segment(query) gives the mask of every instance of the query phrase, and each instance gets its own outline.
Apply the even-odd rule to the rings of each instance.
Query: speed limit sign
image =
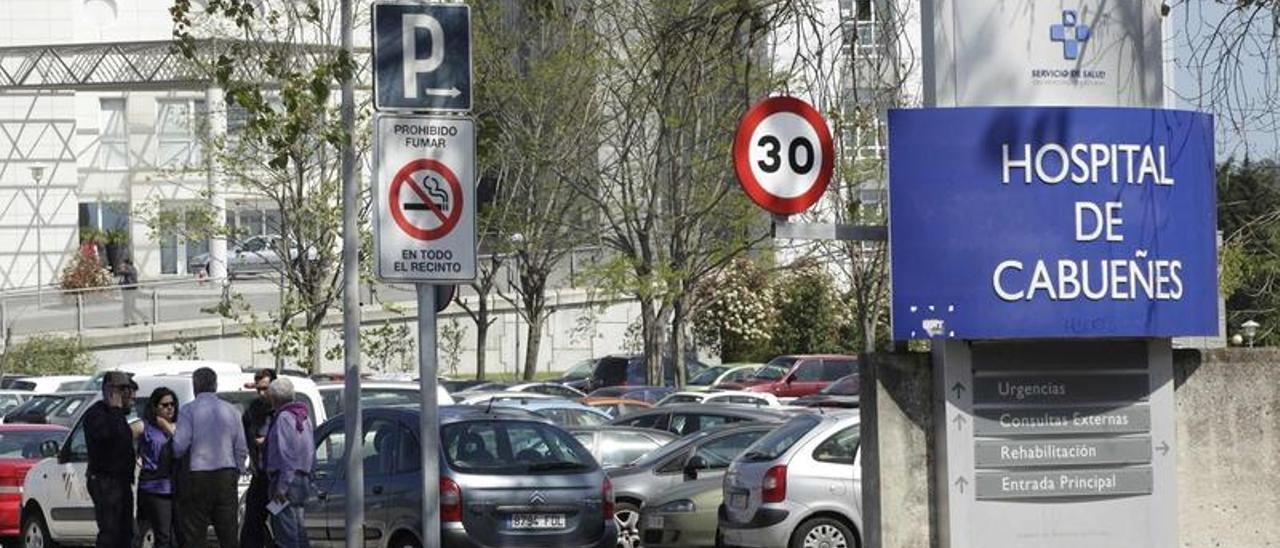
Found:
[[[834,159],[832,139],[826,124],[817,110],[804,101],[793,97],[780,96],[767,99],[753,106],[740,121],[734,141],[733,154],[736,173],[741,185],[749,197],[762,208],[780,216],[801,213],[818,201],[826,190],[832,175]]]

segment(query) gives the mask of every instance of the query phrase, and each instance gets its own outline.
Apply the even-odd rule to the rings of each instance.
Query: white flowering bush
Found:
[[[770,273],[749,259],[742,259],[726,270],[716,279],[703,286],[703,300],[706,304],[700,310],[695,321],[695,328],[699,341],[710,344],[721,356],[723,361],[759,361],[768,357],[775,324],[774,305],[775,291]]]

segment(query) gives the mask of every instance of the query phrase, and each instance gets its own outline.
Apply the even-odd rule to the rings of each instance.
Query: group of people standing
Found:
[[[297,401],[291,380],[264,369],[255,374],[253,385],[259,395],[241,415],[233,405],[217,397],[217,374],[210,368],[200,368],[191,375],[194,399],[180,408],[176,392],[164,387],[156,388],[146,402],[141,423],[129,424],[128,417],[139,387],[126,372],[108,372],[102,381],[103,398],[85,411],[84,424],[88,454],[88,487],[99,532],[95,544],[99,548],[133,548],[135,543],[133,482],[137,468],[136,521],[150,524],[156,548],[204,546],[211,525],[220,548],[309,547],[303,522],[303,506],[310,487],[314,455],[313,426],[306,404]],[[238,478],[247,473],[253,473],[245,503],[244,526],[239,525]]]

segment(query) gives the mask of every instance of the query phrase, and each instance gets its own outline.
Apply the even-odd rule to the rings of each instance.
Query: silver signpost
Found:
[[[436,313],[447,305],[437,294],[438,284],[471,282],[476,277],[475,184],[475,123],[464,115],[471,105],[470,8],[462,3],[374,2],[372,9],[375,108],[380,111],[374,118],[374,156],[373,169],[375,272],[382,281],[416,283],[418,310],[419,378],[421,397],[420,428],[422,468],[422,537],[424,548],[441,547],[440,531],[439,424],[437,333]]]

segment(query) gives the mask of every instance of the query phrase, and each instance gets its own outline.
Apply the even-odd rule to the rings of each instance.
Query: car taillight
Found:
[[[440,518],[442,522],[458,522],[462,521],[462,495],[461,490],[457,483],[448,478],[441,478],[440,483]]]
[[[613,488],[610,480],[606,477],[604,480],[602,488],[602,500],[604,521],[608,521],[614,519],[615,509],[615,502]]]
[[[786,487],[787,465],[779,465],[771,468],[766,472],[763,483],[762,492],[762,503],[778,503],[784,501],[786,497]]]

